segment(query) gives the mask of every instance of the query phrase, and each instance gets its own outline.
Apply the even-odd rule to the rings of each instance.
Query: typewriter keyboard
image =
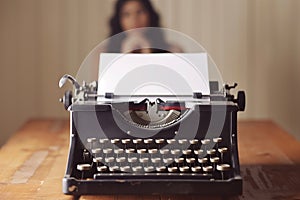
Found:
[[[82,153],[82,162],[77,164],[76,169],[81,175],[82,179],[112,178],[116,175],[126,178],[131,177],[138,177],[142,175],[149,177],[154,176],[169,177],[173,175],[200,177],[206,179],[218,179],[222,180],[227,179],[230,175],[232,167],[230,161],[230,150],[221,137],[216,138],[204,139],[153,139],[149,138],[145,139],[138,138],[132,139],[107,139],[87,138],[86,147]]]

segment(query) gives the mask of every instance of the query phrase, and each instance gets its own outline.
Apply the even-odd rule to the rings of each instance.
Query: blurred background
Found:
[[[300,112],[300,0],[294,0],[159,0],[152,0],[154,6],[160,14],[162,26],[176,30],[189,35],[205,47],[218,66],[225,82],[231,83],[235,82],[239,83],[238,88],[246,91],[247,99],[246,112],[239,114],[241,120],[271,119],[300,140],[300,121],[298,116]],[[109,32],[108,21],[112,14],[115,1],[108,0],[0,0],[0,114],[0,146],[26,121],[33,118],[68,118],[69,114],[57,100],[63,95],[65,89],[58,89],[58,80],[66,73],[75,75],[81,63],[87,54],[100,42],[107,38]]]

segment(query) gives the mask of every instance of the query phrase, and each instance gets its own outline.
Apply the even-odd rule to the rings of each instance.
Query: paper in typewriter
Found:
[[[182,53],[172,54],[166,53],[144,54],[129,54],[107,53],[100,53],[99,69],[98,90],[98,95],[102,96],[106,93],[114,93],[114,95],[127,96],[140,96],[147,96],[151,95],[162,96],[174,96],[191,95],[195,92],[200,92],[204,95],[209,95],[210,91],[209,89],[208,58],[207,53]]]

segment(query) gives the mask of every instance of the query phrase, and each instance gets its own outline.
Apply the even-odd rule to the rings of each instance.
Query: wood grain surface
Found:
[[[153,200],[157,199],[162,200],[197,199],[228,199],[241,200],[245,199],[262,200],[268,199],[277,200],[300,200],[300,142],[298,141],[271,121],[242,121],[238,123],[238,136],[241,171],[244,182],[243,195],[237,197],[201,196],[173,195],[137,196],[131,195],[93,196],[83,196],[79,199],[93,200],[91,199],[112,200]],[[10,139],[0,150],[0,199],[72,199],[72,196],[67,196],[62,193],[62,181],[65,171],[69,142],[69,123],[67,120],[49,119],[41,119],[37,120],[30,120],[13,135]]]

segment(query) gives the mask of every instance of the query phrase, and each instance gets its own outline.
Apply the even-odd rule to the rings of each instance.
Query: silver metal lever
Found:
[[[72,83],[75,88],[78,89],[80,88],[80,86],[76,79],[70,75],[66,74],[60,79],[59,84],[60,89],[62,86],[63,88],[63,86],[66,82],[68,80]]]

